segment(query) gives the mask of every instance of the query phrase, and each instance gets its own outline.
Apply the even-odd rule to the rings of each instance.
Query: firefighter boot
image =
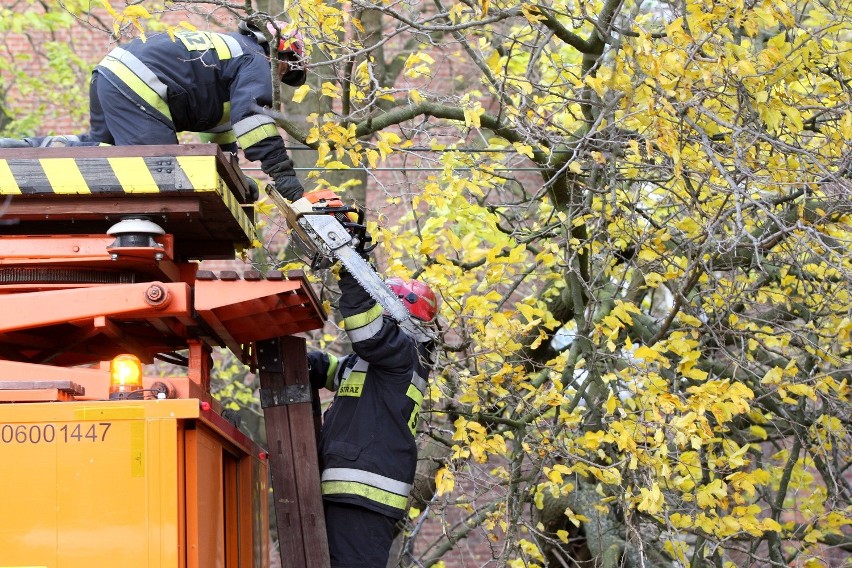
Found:
[[[31,147],[40,147],[44,148],[49,147],[60,147],[76,145],[79,141],[79,137],[75,135],[57,135],[55,136],[50,136],[26,138],[25,140]]]
[[[29,143],[25,140],[12,138],[0,138],[0,148],[26,148],[31,147]]]

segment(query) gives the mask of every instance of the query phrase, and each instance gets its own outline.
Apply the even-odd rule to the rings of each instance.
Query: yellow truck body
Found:
[[[260,567],[268,564],[267,468],[264,453],[214,412],[203,410],[199,399],[178,400],[118,401],[7,404],[0,407],[0,486],[5,487],[0,525],[0,567],[89,568],[107,565],[126,568],[170,568],[232,566]]]

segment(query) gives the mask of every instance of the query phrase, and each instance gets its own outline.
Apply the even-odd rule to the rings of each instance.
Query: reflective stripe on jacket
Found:
[[[414,478],[417,456],[414,434],[428,379],[425,348],[401,331],[393,319],[383,316],[383,311],[347,273],[339,280],[342,293],[340,306],[354,353],[341,358],[318,352],[309,353],[310,375],[313,386],[336,390],[336,395],[325,415],[320,438],[319,450],[322,473],[322,492],[325,499],[360,505],[398,519],[403,517]]]
[[[238,142],[248,160],[260,160],[266,167],[287,158],[285,146],[273,119],[253,110],[254,105],[271,106],[273,87],[269,61],[263,49],[252,36],[196,31],[176,32],[174,41],[166,34],[155,34],[143,42],[137,39],[124,46],[113,49],[95,69],[129,96],[134,96],[147,107],[147,112],[162,115],[177,131],[205,132],[211,135],[208,139],[224,145]]]

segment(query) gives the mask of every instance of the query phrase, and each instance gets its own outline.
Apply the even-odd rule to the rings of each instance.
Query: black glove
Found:
[[[285,159],[267,168],[262,168],[265,172],[273,178],[276,190],[286,199],[291,201],[295,201],[302,197],[304,193],[304,189],[299,181],[293,168],[293,162],[289,159]]]
[[[245,178],[248,191],[248,199],[253,202],[259,198],[259,190],[257,182],[253,178],[247,177]]]
[[[276,190],[286,199],[290,201],[295,201],[301,198],[304,193],[304,189],[295,174],[290,176],[283,175],[274,177]]]
[[[357,245],[356,245],[355,249],[364,260],[370,262],[371,258],[371,254],[378,244],[377,242],[373,242],[371,235],[365,229],[362,234],[358,235]]]

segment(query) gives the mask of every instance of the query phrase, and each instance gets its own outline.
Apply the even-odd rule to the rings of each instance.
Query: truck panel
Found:
[[[213,423],[201,418],[198,400],[172,400],[0,405],[0,486],[4,487],[4,515],[0,515],[0,567],[91,568],[109,557],[111,565],[132,568],[168,568],[230,566],[260,567],[268,560],[266,508],[255,505],[266,498],[266,465],[254,446],[247,448],[243,439],[230,439]]]

